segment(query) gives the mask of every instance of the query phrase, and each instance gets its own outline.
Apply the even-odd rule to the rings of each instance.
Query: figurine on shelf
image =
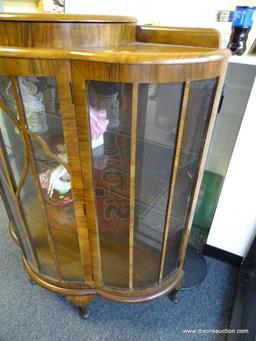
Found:
[[[119,106],[118,93],[115,93],[111,95],[97,95],[100,105],[105,106],[107,113],[107,117],[109,120],[109,128],[117,128],[119,125]]]
[[[73,201],[71,191],[71,185],[70,176],[66,168],[62,164],[53,170],[49,169],[39,175],[42,190],[45,190],[46,198],[52,203],[61,206],[68,204]],[[66,153],[61,153],[58,155],[63,161],[67,162],[67,157]]]
[[[68,192],[70,191],[71,187],[70,178],[69,174],[66,169],[62,164],[52,171],[50,177],[47,192],[50,198],[53,196],[53,192],[56,191],[61,195],[63,195]]]
[[[99,146],[104,144],[103,135],[106,130],[109,123],[109,121],[106,117],[108,112],[104,109],[100,109],[89,106],[90,122],[91,135],[92,143],[92,147],[93,149]]]
[[[43,94],[38,91],[38,86],[34,83],[37,81],[35,77],[33,79],[34,81],[32,82],[29,77],[19,77],[19,84],[22,96],[23,103],[25,111],[28,127],[31,132],[42,134],[48,131],[47,120],[46,115],[45,106],[43,102]]]
[[[89,82],[92,86],[90,89],[90,95],[91,99],[90,103],[93,103],[94,106],[98,108],[104,108],[107,113],[106,117],[109,121],[108,128],[113,129],[117,129],[120,123],[119,120],[119,102],[118,95],[119,97],[120,88],[119,84],[110,83],[94,81]]]

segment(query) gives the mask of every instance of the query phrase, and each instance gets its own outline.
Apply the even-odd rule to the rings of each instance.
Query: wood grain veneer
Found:
[[[72,49],[94,47],[118,46],[127,44],[135,41],[136,19],[129,17],[98,16],[94,15],[86,16],[81,15],[51,14],[23,14],[5,13],[0,15],[0,45],[5,46],[24,47],[59,48]]]
[[[221,38],[220,33],[216,29],[206,28],[180,27],[168,27],[164,26],[144,25],[137,25],[136,32],[136,40],[140,42],[167,44],[189,46],[199,47],[198,46],[210,48],[220,48]]]
[[[13,58],[51,59],[58,59],[81,60],[95,62],[104,62],[112,64],[150,64],[154,65],[159,64],[175,64],[210,63],[215,61],[217,62],[229,56],[229,51],[224,49],[223,50],[197,47],[166,45],[162,45],[150,43],[133,43],[131,44],[120,47],[104,49],[104,48],[77,50],[55,49],[30,48],[8,47],[0,46],[0,56],[4,57]]]

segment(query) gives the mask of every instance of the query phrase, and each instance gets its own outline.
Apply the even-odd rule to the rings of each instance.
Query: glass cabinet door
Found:
[[[89,102],[89,106],[91,141],[91,146],[94,180],[97,222],[99,230],[102,275],[104,284],[111,286],[126,288],[128,287],[129,249],[129,229],[130,217],[129,202],[130,180],[130,152],[131,118],[132,84],[111,83],[97,82],[92,81],[87,83]]]
[[[9,170],[25,227],[28,231],[36,262],[40,272],[53,278],[66,281],[84,281],[84,276],[82,268],[75,216],[71,180],[66,147],[64,136],[56,78],[51,76],[46,77],[38,76],[20,76],[15,78],[0,77],[1,93],[1,139],[7,166]],[[16,100],[13,92],[16,91]],[[5,107],[9,114],[4,111]]]
[[[101,264],[103,284],[112,287],[140,289],[156,285],[160,281],[167,278],[177,270],[179,253],[186,224],[204,142],[216,86],[216,79],[191,82],[186,89],[184,83],[156,84],[135,84],[92,81],[87,81],[88,112],[90,125],[91,151],[94,180],[96,218],[99,234]]]
[[[93,269],[94,280],[101,284],[97,277],[99,272],[103,285],[116,288],[138,290],[152,287],[167,279],[178,270],[181,250],[187,225],[196,182],[217,83],[216,78],[176,83],[122,83],[87,80],[85,84],[87,109],[81,101],[80,92],[77,98],[77,125],[81,119],[82,128],[78,129],[80,141],[73,141],[84,145],[72,160],[81,163],[85,169],[75,175],[77,181],[82,174],[87,182],[79,183],[81,195],[80,204],[84,205],[77,210],[71,180],[73,167],[67,158],[72,156],[67,146],[67,138],[71,133],[67,126],[68,122],[63,120],[61,105],[65,92],[55,76],[21,76],[14,77],[0,77],[0,141],[2,149],[3,172],[10,174],[7,183],[11,184],[18,211],[16,222],[20,229],[17,233],[22,241],[27,259],[43,274],[60,281],[80,283],[85,281],[85,273]],[[89,244],[81,251],[81,232],[83,241]],[[89,134],[90,155],[86,152]],[[85,218],[84,208],[90,209]],[[77,215],[78,210],[80,215],[79,226]],[[84,258],[86,248],[88,257]],[[91,170],[94,177],[91,182]],[[23,224],[17,223],[20,218]],[[84,229],[78,234],[78,229]]]

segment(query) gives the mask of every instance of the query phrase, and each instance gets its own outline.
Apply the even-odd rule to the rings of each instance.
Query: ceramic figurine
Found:
[[[91,81],[90,83],[92,86],[89,93],[90,99],[90,103],[95,107],[99,108],[103,108],[106,110],[107,114],[106,118],[109,120],[108,128],[112,129],[114,128],[118,128],[120,123],[119,118],[119,101],[120,85],[112,83],[106,85],[106,82]]]
[[[50,198],[52,197],[53,193],[54,190],[58,192],[60,193],[58,194],[64,194],[68,192],[71,188],[70,177],[66,169],[63,165],[61,165],[52,171],[50,177],[47,192]]]
[[[106,118],[107,114],[106,110],[102,108],[100,109],[89,106],[90,122],[90,126],[92,143],[92,147],[93,149],[99,146],[104,144],[103,134],[107,129],[108,123],[109,125],[109,120]]]
[[[62,165],[61,165],[52,170],[48,169],[39,175],[42,190],[45,190],[49,200],[54,203],[61,205],[66,204],[72,201],[71,189],[71,185],[70,176],[66,168]],[[57,155],[64,161],[67,162],[67,157],[66,153],[61,153]]]
[[[48,130],[45,106],[43,102],[43,94],[38,91],[37,85],[26,77],[19,77],[19,83],[23,101],[28,127],[31,132],[38,133],[44,133]]]
[[[109,120],[109,128],[117,128],[119,125],[119,106],[118,93],[114,93],[116,94],[106,95],[101,95],[97,94],[98,100],[101,106],[106,108],[107,113],[107,117]]]

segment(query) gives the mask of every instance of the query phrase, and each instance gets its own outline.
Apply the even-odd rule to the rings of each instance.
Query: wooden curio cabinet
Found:
[[[184,277],[183,266],[194,210],[213,126],[229,53],[218,48],[218,33],[209,29],[185,29],[138,26],[134,18],[126,17],[51,15],[0,14],[0,178],[1,192],[10,220],[10,234],[21,249],[24,267],[30,279],[43,287],[61,295],[80,307],[82,316],[87,317],[86,306],[95,295],[123,303],[143,302],[169,293],[173,297],[181,285]]]

